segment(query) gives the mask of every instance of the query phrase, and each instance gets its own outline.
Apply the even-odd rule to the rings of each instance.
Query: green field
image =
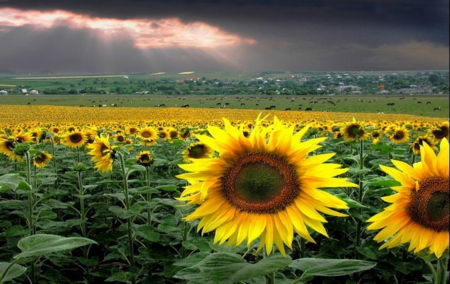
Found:
[[[163,104],[167,107],[180,107],[187,104],[192,108],[216,108],[243,109],[264,109],[271,106],[276,106],[275,110],[285,110],[289,108],[294,111],[303,111],[307,108],[312,108],[313,111],[368,113],[403,114],[408,114],[431,117],[449,117],[449,96],[407,96],[402,99],[398,96],[323,96],[213,96],[203,95],[181,96],[139,95],[36,95],[32,96],[18,95],[2,95],[0,99],[0,104],[7,105],[45,105],[68,106],[82,106],[89,107],[103,105],[112,108],[111,104],[115,104],[119,107],[156,107]],[[441,107],[441,111],[433,111],[437,107]],[[387,103],[395,103],[388,107]]]

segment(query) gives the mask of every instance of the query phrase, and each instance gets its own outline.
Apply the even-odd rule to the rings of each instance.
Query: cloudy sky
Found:
[[[256,71],[273,70],[296,71],[308,70],[315,71],[388,70],[449,69],[449,0],[443,0],[201,0],[0,0],[0,72],[103,73],[209,71]]]

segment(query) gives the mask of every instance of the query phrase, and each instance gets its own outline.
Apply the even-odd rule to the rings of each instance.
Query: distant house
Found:
[[[40,93],[36,90],[31,90],[29,94],[32,95],[37,95]]]
[[[28,90],[26,89],[22,89],[21,88],[20,93],[25,94],[29,93],[28,92]]]
[[[0,90],[0,95],[6,95],[9,93],[5,90]]]

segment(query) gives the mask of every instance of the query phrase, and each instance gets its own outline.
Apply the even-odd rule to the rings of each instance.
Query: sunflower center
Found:
[[[100,148],[100,152],[102,156],[104,156],[108,154],[110,149],[107,145],[103,144],[102,144]]]
[[[403,139],[405,137],[405,133],[402,131],[396,131],[394,135],[394,139],[399,140]]]
[[[438,232],[443,231],[448,231],[450,223],[449,208],[450,204],[449,193],[450,193],[449,186],[449,179],[442,177],[430,177],[419,182],[419,191],[413,191],[411,195],[411,202],[408,210],[413,221],[417,222],[423,226]]]
[[[82,141],[82,135],[78,133],[75,133],[71,135],[70,134],[69,138],[72,143],[80,143],[78,142]]]
[[[206,149],[205,145],[195,145],[191,147],[190,146],[189,153],[189,157],[192,158],[200,158],[204,157],[205,153],[206,153]]]
[[[14,143],[10,141],[8,141],[5,143],[5,147],[6,146],[8,150],[13,151],[15,147]]]
[[[361,125],[357,124],[350,124],[346,130],[346,131],[349,137],[356,138],[362,137],[364,135],[364,131],[361,127]]]
[[[244,211],[254,213],[275,213],[282,210],[287,206],[291,204],[298,195],[300,190],[297,176],[294,168],[283,159],[279,157],[264,153],[251,153],[239,158],[226,173],[222,179],[225,195],[228,201],[236,207]]]
[[[148,131],[143,131],[142,133],[141,131],[141,136],[144,138],[150,138],[152,135],[152,133]]]
[[[47,156],[41,153],[35,156],[35,161],[38,163],[44,163],[46,160]]]

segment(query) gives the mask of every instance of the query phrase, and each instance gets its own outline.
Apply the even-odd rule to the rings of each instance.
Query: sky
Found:
[[[150,72],[280,71],[347,71],[394,70],[449,70],[449,0],[208,0],[0,0],[0,73],[10,72],[21,73],[117,73]]]

